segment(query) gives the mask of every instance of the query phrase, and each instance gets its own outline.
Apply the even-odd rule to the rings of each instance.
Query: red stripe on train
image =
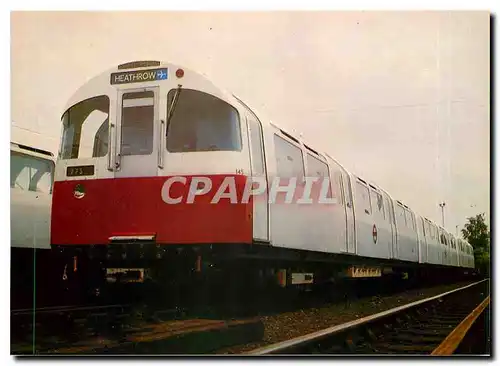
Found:
[[[216,204],[210,203],[217,189],[201,196],[196,196],[193,204],[186,204],[185,198],[180,204],[168,204],[163,201],[161,195],[163,184],[170,177],[143,177],[131,178],[63,181],[54,183],[51,223],[51,245],[78,245],[107,244],[111,236],[156,235],[156,243],[171,244],[210,243],[252,243],[252,198],[248,203],[232,203],[227,199],[222,199]],[[187,180],[186,184],[174,183],[170,190],[171,197],[187,197],[192,176],[186,176]],[[235,179],[239,202],[242,196],[247,178],[238,174]],[[214,187],[220,186],[226,175],[209,175]],[[85,195],[77,199],[74,194],[75,186],[82,184]]]

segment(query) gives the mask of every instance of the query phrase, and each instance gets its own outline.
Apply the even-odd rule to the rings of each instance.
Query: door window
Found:
[[[151,154],[153,150],[154,128],[154,91],[142,91],[140,92],[134,92],[124,93],[122,99],[122,109],[121,124],[122,128],[121,139],[121,156],[134,155],[147,155]]]
[[[251,146],[252,162],[253,174],[257,176],[261,176],[265,174],[265,165],[263,151],[262,133],[260,123],[256,121],[249,117],[248,121],[248,125],[250,132],[250,140]]]

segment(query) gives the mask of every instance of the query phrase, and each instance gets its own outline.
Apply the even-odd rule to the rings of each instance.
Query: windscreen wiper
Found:
[[[172,117],[180,95],[182,86],[181,84],[178,84],[174,97],[170,106],[169,111],[167,118],[166,131],[166,137],[168,134],[170,121]]]

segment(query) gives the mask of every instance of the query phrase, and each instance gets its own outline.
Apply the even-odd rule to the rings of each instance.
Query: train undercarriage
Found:
[[[67,302],[111,301],[129,301],[157,302],[178,306],[193,304],[204,306],[215,303],[230,304],[234,301],[252,301],[252,297],[283,291],[310,291],[326,286],[333,286],[348,292],[351,281],[374,281],[390,286],[400,282],[420,284],[424,282],[430,284],[440,284],[465,279],[473,273],[468,269],[434,266],[367,258],[343,254],[338,255],[308,251],[277,248],[262,244],[160,245],[153,243],[117,243],[82,247],[68,246],[58,246],[53,249],[57,252],[60,274]]]
[[[52,250],[48,249],[21,248],[11,247],[11,309],[19,309],[46,306],[56,303],[61,291],[63,283],[60,274],[60,263],[54,256]]]

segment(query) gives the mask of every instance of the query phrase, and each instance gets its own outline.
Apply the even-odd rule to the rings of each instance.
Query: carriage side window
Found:
[[[52,192],[54,164],[52,161],[31,156],[16,152],[11,151],[11,188],[15,188],[49,194]]]
[[[393,202],[388,196],[385,196],[386,206],[387,210],[385,211],[388,213],[389,221],[395,225],[396,225],[396,215]]]
[[[401,226],[404,225],[406,226],[406,219],[404,209],[401,205],[397,204],[395,204],[396,210],[396,217],[398,224],[401,223]]]
[[[446,245],[447,245],[445,234],[442,231],[440,235],[440,240],[441,244]]]
[[[366,214],[370,215],[372,211],[371,206],[369,191],[367,187],[363,184],[359,182],[356,182],[356,198],[357,204]]]
[[[308,153],[307,154],[307,169],[309,177],[319,177],[322,184],[324,178],[329,179],[329,169],[327,164]],[[331,186],[329,185],[327,194],[327,198],[332,198]],[[336,179],[337,190],[335,191],[340,192],[340,184]]]
[[[405,213],[406,217],[407,227],[411,228],[414,232],[416,229],[415,224],[415,220],[412,212],[407,209],[405,209]]]
[[[344,178],[343,184],[344,182],[344,188],[347,194],[346,195],[346,202],[347,206],[352,208],[352,200],[353,202],[352,196],[352,192],[350,182],[351,182],[349,177],[348,174],[343,174]]]
[[[109,98],[104,95],[85,100],[69,108],[64,114],[62,119],[63,125],[63,130],[61,148],[59,154],[59,158],[64,159],[71,159],[91,157],[101,157],[107,155],[108,149]]]
[[[339,171],[335,171],[333,175],[334,177],[334,181],[336,192],[339,192],[340,199],[339,201],[341,206],[344,206],[344,202],[347,202],[347,196],[346,192],[343,191],[348,189],[344,185],[344,190],[342,189],[343,185],[343,180],[342,173]]]
[[[302,182],[304,175],[304,167],[302,151],[301,149],[279,136],[275,134],[274,139],[277,164],[277,172],[279,178],[288,178],[297,177],[297,183]]]
[[[435,237],[433,232],[433,228],[431,224],[426,220],[425,219],[425,224],[427,235],[432,239],[436,238]]]
[[[167,150],[174,153],[185,152],[218,151],[240,151],[242,147],[239,115],[236,109],[226,102],[210,94],[190,89],[181,89],[177,96],[176,104],[172,105],[177,89],[173,89],[168,92],[167,103],[167,115],[171,115],[171,119],[167,125]]]
[[[371,188],[370,191],[371,201],[375,212],[379,215],[385,219],[385,213],[384,208],[382,195]]]

